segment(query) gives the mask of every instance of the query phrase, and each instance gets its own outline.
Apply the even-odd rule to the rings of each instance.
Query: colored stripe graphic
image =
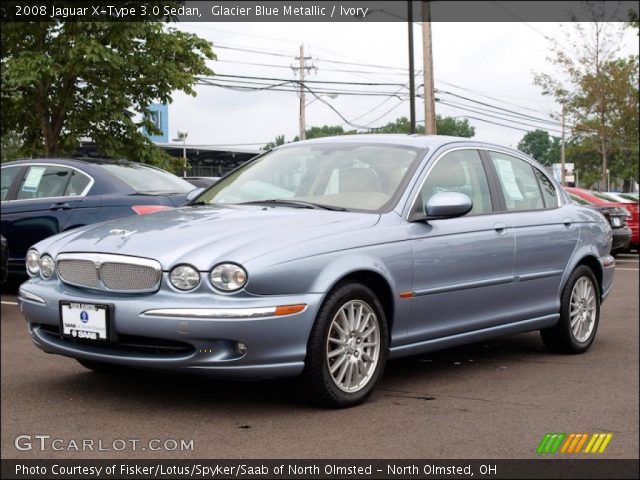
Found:
[[[565,433],[547,433],[539,445],[536,451],[539,454],[551,454],[556,453],[566,435]]]
[[[584,453],[603,453],[607,447],[612,438],[613,434],[611,433],[594,433],[592,437],[585,448]]]
[[[601,454],[605,451],[613,436],[613,433],[568,433],[551,432],[545,434],[542,440],[536,450],[536,454],[553,454],[557,453],[566,454],[577,454],[581,452],[594,454],[595,453]]]

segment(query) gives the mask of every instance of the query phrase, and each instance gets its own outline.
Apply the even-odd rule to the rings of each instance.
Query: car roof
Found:
[[[502,145],[488,143],[469,138],[439,135],[407,134],[357,134],[355,135],[342,135],[338,136],[324,137],[285,144],[275,148],[286,148],[302,144],[345,143],[369,143],[390,144],[425,149],[435,149],[446,144],[457,143],[466,143],[477,146],[489,146],[502,149],[513,150]]]

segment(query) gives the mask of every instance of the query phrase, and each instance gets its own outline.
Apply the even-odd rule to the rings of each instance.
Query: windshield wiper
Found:
[[[322,209],[334,211],[347,211],[347,209],[342,207],[337,206],[327,205],[310,202],[299,200],[273,199],[268,199],[266,200],[261,200],[245,202],[239,203],[239,205],[278,205],[294,207],[300,208],[317,209]]]

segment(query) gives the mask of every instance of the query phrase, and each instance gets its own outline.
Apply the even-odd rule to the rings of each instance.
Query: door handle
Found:
[[[506,224],[501,222],[499,222],[494,224],[494,230],[495,230],[497,234],[501,236],[506,235],[507,231],[507,227],[508,228]]]
[[[60,202],[58,203],[54,203],[50,208],[50,210],[63,210],[70,209],[72,208],[70,204],[66,202]]]
[[[562,222],[567,229],[572,229],[574,228],[573,223],[573,219],[569,218],[564,218]]]

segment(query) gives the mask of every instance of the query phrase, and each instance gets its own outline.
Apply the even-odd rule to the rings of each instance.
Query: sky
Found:
[[[302,43],[309,63],[316,67],[306,76],[309,81],[358,82],[370,84],[388,83],[393,85],[336,85],[335,89],[381,94],[385,96],[321,95],[320,100],[306,93],[306,126],[341,125],[346,130],[353,129],[335,111],[355,126],[379,127],[402,116],[409,117],[408,84],[408,31],[406,22],[364,23],[198,23],[177,23],[177,28],[193,33],[212,42],[218,60],[208,63],[215,74],[275,78],[294,80],[298,74],[291,69]],[[446,116],[474,116],[486,120],[468,119],[475,130],[475,139],[515,147],[528,130],[545,125],[551,135],[560,136],[560,126],[528,118],[505,117],[510,111],[553,121],[551,116],[560,114],[560,107],[549,97],[545,97],[533,82],[534,72],[555,73],[555,68],[548,59],[553,41],[565,48],[568,44],[563,32],[574,29],[571,24],[521,22],[477,23],[433,22],[432,26],[433,64],[436,89],[442,92],[435,96],[450,105],[436,102],[436,113]],[[195,98],[176,91],[169,109],[169,138],[175,138],[178,130],[187,130],[187,145],[230,146],[257,149],[281,134],[290,142],[298,133],[299,96],[294,92],[232,90],[215,86],[197,85]],[[414,58],[416,71],[422,71],[422,27],[417,22],[414,26]],[[638,53],[636,30],[627,29],[621,43],[621,54]],[[418,121],[425,119],[422,98],[416,100],[416,117]],[[218,76],[219,84],[255,80]],[[311,89],[335,88],[331,85],[309,82]],[[416,79],[416,86],[424,82],[420,74]],[[508,126],[493,125],[489,121]]]

